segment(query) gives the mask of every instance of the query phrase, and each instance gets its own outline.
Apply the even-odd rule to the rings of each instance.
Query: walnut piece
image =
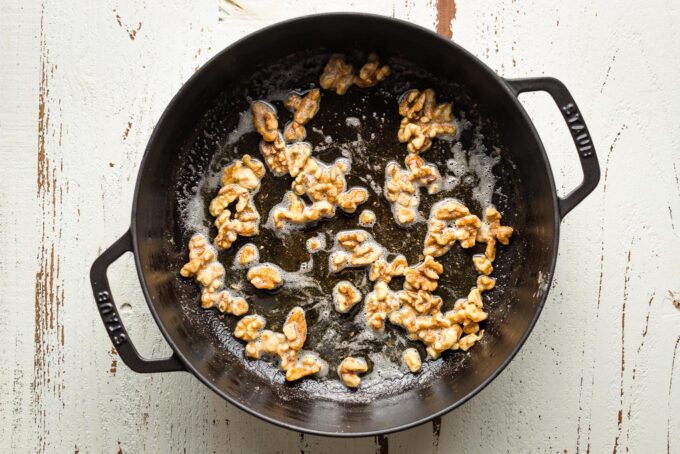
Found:
[[[253,117],[253,123],[257,131],[266,142],[274,142],[279,134],[278,129],[278,120],[275,108],[268,103],[267,102],[258,100],[253,102],[251,105],[251,110]]]
[[[371,227],[375,224],[376,220],[376,215],[372,210],[364,209],[359,216],[358,223],[361,226],[366,228]]]
[[[306,243],[306,247],[309,253],[313,254],[319,251],[324,248],[326,243],[325,238],[322,233],[316,236],[307,239]]]
[[[442,301],[441,297],[434,295],[430,292],[425,290],[413,291],[415,290],[403,290],[398,292],[397,293],[397,297],[400,303],[408,305],[414,309],[417,313],[422,314],[439,311],[442,305]]]
[[[309,354],[305,355],[299,360],[291,365],[286,371],[286,381],[295,381],[307,376],[318,373],[322,370],[323,365],[319,359],[314,355]]]
[[[443,135],[452,135],[456,133],[457,127],[452,114],[452,105],[448,103],[436,104],[435,93],[432,89],[427,89],[422,92],[416,89],[407,91],[402,97],[399,107],[399,113],[404,117],[400,125],[398,136],[399,142],[408,143],[407,148],[410,153],[419,153],[431,148],[433,138]]]
[[[313,201],[318,201],[325,200],[332,204],[336,202],[337,198],[345,189],[346,185],[345,174],[349,169],[349,162],[345,159],[338,159],[331,165],[327,165],[314,158],[310,158],[306,162],[303,168],[293,182],[291,186],[295,193],[301,196],[305,194]]]
[[[284,197],[284,202],[274,207],[270,213],[275,229],[280,230],[287,224],[302,226],[309,223],[318,221],[319,219],[332,217],[335,213],[335,206],[326,201],[319,201],[315,202],[310,205],[306,205],[302,199],[293,192],[289,191]]]
[[[348,231],[341,231],[336,234],[335,245],[335,250],[329,257],[329,268],[331,272],[336,273],[347,267],[362,267],[370,265],[381,257],[384,252],[384,248],[373,240],[372,236],[367,232],[363,230],[350,230]]]
[[[384,323],[390,313],[398,308],[398,303],[394,293],[384,281],[379,281],[375,284],[373,292],[367,295],[365,303],[365,313],[368,324],[370,328],[376,331],[381,331],[384,327]]]
[[[235,261],[239,266],[244,267],[259,261],[259,251],[256,246],[252,243],[247,243],[238,250]]]
[[[286,100],[284,104],[293,114],[293,119],[286,127],[284,131],[284,137],[288,142],[304,140],[306,133],[304,126],[315,116],[319,109],[320,99],[320,89],[311,89],[303,96],[296,93],[291,93]]]
[[[375,53],[369,54],[367,63],[362,66],[357,77],[354,72],[353,66],[345,61],[344,55],[338,54],[332,55],[326,65],[320,78],[320,86],[324,89],[333,90],[339,95],[344,95],[350,87],[354,84],[361,88],[372,87],[389,76],[391,70],[388,65],[380,65],[378,57]]]
[[[288,169],[288,173],[293,177],[296,177],[302,170],[310,157],[312,149],[310,144],[305,142],[298,142],[288,145],[285,149],[285,158]]]
[[[384,259],[381,258],[373,262],[369,271],[369,279],[372,281],[380,280],[389,283],[393,277],[399,276],[403,276],[408,267],[408,263],[406,259],[403,255],[398,255],[389,263]]]
[[[434,164],[428,164],[419,156],[415,154],[409,154],[405,159],[405,163],[410,172],[410,180],[417,183],[419,185],[426,187],[428,194],[434,194],[440,191],[442,178],[437,168]]]
[[[254,286],[259,289],[271,290],[277,288],[282,285],[283,281],[282,274],[278,266],[270,263],[264,263],[250,268],[247,274],[247,278],[251,283]]]
[[[229,249],[238,236],[251,237],[259,233],[259,221],[260,217],[253,203],[252,198],[259,188],[261,180],[265,173],[264,164],[248,155],[244,155],[242,158],[234,161],[223,170],[222,185],[215,198],[211,200],[209,207],[210,214],[216,218],[214,223],[218,231],[215,242],[219,248]],[[227,208],[236,201],[232,218],[232,211]]]
[[[346,313],[356,304],[361,301],[362,297],[361,293],[351,282],[343,280],[338,282],[333,289],[333,299],[335,310],[341,313]]]
[[[261,315],[251,315],[241,318],[236,325],[234,332],[235,337],[248,342],[253,341],[259,337],[261,330],[266,326],[266,321]]]
[[[368,366],[365,360],[361,358],[356,358],[349,356],[342,361],[338,367],[337,372],[343,382],[347,387],[354,388],[359,387],[361,380],[358,375],[367,372]]]
[[[418,372],[421,368],[422,363],[421,362],[421,358],[419,352],[414,348],[407,348],[402,354],[402,359],[404,363],[411,372],[414,373]]]
[[[307,325],[304,310],[299,307],[295,307],[288,315],[282,329],[290,348],[294,350],[299,351],[303,346],[307,336]]]
[[[409,290],[423,290],[431,292],[437,288],[439,276],[443,271],[443,266],[438,262],[436,262],[432,256],[426,256],[424,261],[416,266],[410,267],[405,271],[405,278],[404,289]]]
[[[288,171],[288,162],[286,156],[286,144],[283,135],[277,131],[276,137],[271,141],[262,140],[259,147],[267,165],[271,171],[275,176],[280,176],[286,174]]]
[[[320,86],[324,89],[333,90],[339,95],[344,95],[354,82],[355,78],[353,67],[351,64],[346,63],[344,55],[338,54],[334,54],[330,58],[327,64],[326,64],[320,77]]]
[[[480,275],[477,279],[477,288],[478,288],[480,292],[487,291],[493,289],[495,286],[495,279],[485,275]]]
[[[383,80],[390,75],[391,71],[390,67],[387,65],[380,66],[380,63],[377,54],[371,52],[368,57],[368,62],[360,68],[358,77],[353,81],[358,87],[365,88],[374,86],[379,82]]]
[[[349,190],[339,195],[337,201],[338,205],[341,209],[347,213],[353,213],[357,210],[358,206],[364,203],[368,200],[368,192],[365,188],[357,187]]]
[[[473,263],[478,272],[488,276],[492,273],[493,269],[492,263],[486,255],[477,254],[473,256]]]
[[[243,315],[249,310],[248,305],[244,298],[235,296],[223,289],[224,268],[216,259],[218,254],[203,235],[197,234],[192,237],[189,242],[189,262],[182,267],[180,274],[184,277],[193,277],[201,286],[201,306],[205,309],[217,306],[219,311],[236,315]]]
[[[496,254],[495,247],[497,241],[504,245],[508,245],[513,232],[513,228],[508,226],[502,226],[500,222],[501,215],[494,206],[490,206],[485,210],[484,221],[480,226],[476,233],[476,240],[486,244],[485,254],[482,256],[477,256],[473,258],[473,262],[478,271],[487,275],[491,273],[493,269],[492,264],[495,260]]]

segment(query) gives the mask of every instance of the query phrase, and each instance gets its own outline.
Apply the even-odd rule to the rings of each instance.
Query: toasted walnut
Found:
[[[354,82],[355,81],[355,77],[352,65],[345,62],[345,57],[339,53],[331,56],[320,77],[320,86],[324,89],[333,90],[339,95],[344,95]]]
[[[420,355],[418,351],[414,348],[407,348],[402,354],[402,361],[412,373],[418,372],[421,368],[422,364]]]
[[[468,215],[460,218],[456,219],[455,223],[456,229],[456,237],[460,242],[462,248],[469,248],[474,246],[476,242],[477,233],[482,224],[480,219],[475,215]]]
[[[295,307],[288,315],[283,327],[283,332],[291,349],[299,351],[303,346],[307,336],[307,325],[305,317],[305,313],[303,309],[299,307]]]
[[[493,269],[492,262],[484,255],[478,254],[473,256],[473,262],[475,267],[478,271],[484,275],[488,275],[492,273]]]
[[[345,190],[346,185],[345,174],[349,169],[349,162],[345,159],[338,159],[331,165],[327,165],[314,158],[310,158],[306,162],[303,168],[292,183],[292,188],[299,196],[306,194],[313,201],[318,201],[325,200],[334,205],[339,195]]]
[[[185,277],[190,277],[195,275],[208,264],[214,261],[216,257],[216,251],[207,241],[203,235],[194,235],[189,242],[189,262],[184,265],[180,270],[180,274]]]
[[[317,221],[322,218],[332,217],[335,213],[335,206],[326,201],[319,201],[315,202],[310,205],[306,205],[299,196],[297,196],[294,192],[288,191],[285,196],[286,205],[280,204],[273,208],[270,213],[275,229],[278,230],[282,229],[286,223],[297,225],[302,225]]]
[[[393,292],[384,281],[379,281],[375,284],[373,292],[367,294],[365,305],[365,313],[368,324],[372,329],[378,331],[383,329],[385,321],[391,312],[398,308],[398,303]]]
[[[307,251],[312,254],[313,254],[325,248],[326,242],[325,236],[322,234],[307,239],[306,244]]]
[[[416,322],[417,314],[411,306],[407,305],[403,305],[403,306],[394,311],[389,314],[389,321],[394,325],[403,327],[409,334],[409,338],[414,340],[417,339],[417,329]]]
[[[258,100],[253,102],[251,105],[251,110],[253,117],[253,123],[257,131],[266,142],[272,142],[277,138],[278,132],[278,120],[275,108],[268,103],[267,102]]]
[[[312,149],[310,144],[305,142],[297,142],[289,145],[285,148],[285,157],[289,173],[292,177],[296,177],[302,170],[310,157]]]
[[[375,53],[370,53],[368,57],[368,62],[362,66],[357,77],[354,82],[357,86],[363,88],[375,86],[379,82],[383,80],[390,75],[391,70],[389,66],[387,65],[380,66],[380,63],[378,57]]]
[[[285,127],[283,132],[283,136],[286,142],[296,142],[304,140],[306,137],[306,130],[304,126],[294,121],[290,121]]]
[[[416,153],[423,152],[431,147],[433,138],[443,135],[452,135],[456,133],[457,128],[452,116],[452,107],[450,103],[436,104],[434,90],[428,89],[421,92],[417,90],[409,90],[403,95],[399,107],[400,114],[404,117],[400,125],[398,136],[399,142],[408,143],[407,147],[409,152]]]
[[[431,330],[424,330],[419,332],[419,335],[423,341],[428,346],[426,350],[429,356],[434,359],[438,358],[441,354],[443,352],[449,349],[455,349],[462,333],[462,328],[456,324],[448,328],[443,328]]]
[[[432,294],[431,292],[423,290],[416,291],[412,290],[403,290],[398,292],[397,293],[397,298],[401,304],[406,304],[413,308],[420,314],[422,314],[439,311],[442,305],[442,299],[438,296]]]
[[[466,351],[470,349],[473,345],[483,337],[485,331],[481,330],[478,334],[471,333],[464,336],[458,341],[458,346],[461,350]]]
[[[237,205],[237,209],[239,208],[243,209],[244,206],[249,203],[250,197],[250,192],[246,189],[236,184],[229,184],[229,185],[221,187],[216,197],[212,199],[209,206],[209,210],[212,216],[217,217],[233,202],[238,199]]]
[[[457,239],[464,236],[457,228],[449,225],[449,223],[468,216],[470,212],[466,207],[456,200],[451,198],[446,198],[434,204],[431,209],[428,224],[428,231],[424,243],[424,254],[438,257],[448,252]],[[466,230],[465,235],[470,235]]]
[[[358,207],[360,205],[364,203],[368,200],[368,192],[365,188],[358,187],[350,189],[349,191],[340,194],[337,199],[338,206],[344,211],[348,213],[354,213]]]
[[[239,266],[244,267],[259,261],[259,250],[255,245],[251,243],[247,243],[239,249],[236,254],[235,263]]]
[[[249,269],[247,274],[247,278],[251,283],[254,286],[259,289],[273,290],[283,284],[282,274],[278,266],[268,263],[255,266]]]
[[[249,307],[245,299],[239,296],[234,296],[230,291],[222,290],[217,296],[215,303],[220,312],[240,316],[248,312]]]
[[[417,290],[434,291],[437,287],[437,281],[440,275],[443,271],[442,265],[434,260],[433,256],[426,256],[425,260],[421,263],[413,267],[408,268],[405,273],[405,279],[404,288],[407,290]]]
[[[454,221],[462,217],[468,216],[470,212],[468,208],[455,199],[451,198],[446,198],[435,204],[431,210],[431,218],[443,221]]]
[[[346,267],[362,267],[370,265],[381,257],[384,252],[383,247],[373,240],[372,236],[363,230],[352,230],[338,232],[335,239],[336,249],[329,257],[329,267],[331,272],[338,272]]]
[[[442,178],[436,166],[432,164],[426,164],[424,160],[419,156],[415,154],[409,154],[405,159],[405,163],[411,172],[410,179],[427,188],[428,194],[434,194],[440,191]]]
[[[274,175],[279,176],[286,174],[288,171],[288,164],[286,156],[286,146],[284,138],[282,134],[277,132],[277,136],[271,141],[264,140],[260,142],[260,151],[264,158],[267,165]]]
[[[362,297],[361,293],[351,282],[342,280],[338,282],[333,289],[333,299],[335,310],[341,313],[346,313],[355,305],[360,302]]]
[[[358,387],[361,381],[358,375],[367,372],[368,366],[365,360],[361,358],[355,358],[350,356],[345,358],[338,367],[337,372],[343,382],[347,387],[354,388]]]
[[[365,209],[360,213],[358,221],[359,225],[363,227],[372,227],[376,221],[376,217],[375,213],[371,210]]]
[[[477,279],[477,288],[478,288],[480,292],[487,291],[493,289],[495,286],[495,279],[492,278],[486,275],[480,275]]]
[[[303,97],[296,93],[293,93],[289,95],[284,104],[289,110],[293,112],[293,122],[303,126],[310,121],[315,116],[319,109],[320,99],[321,94],[319,89],[310,89]]]
[[[403,255],[398,255],[389,263],[384,259],[379,259],[373,262],[369,271],[369,279],[372,281],[380,280],[389,283],[393,277],[404,275],[408,267],[408,263],[406,259]]]
[[[266,326],[266,321],[261,315],[251,315],[241,318],[236,325],[234,332],[235,337],[248,342],[253,341],[259,337],[261,330]]]
[[[265,171],[263,164],[259,161],[246,154],[239,160],[234,161],[223,169],[222,186],[236,185],[248,191],[254,191],[259,188],[261,179],[264,177]]]
[[[226,209],[219,214],[214,223],[218,231],[215,242],[221,249],[229,249],[238,236],[251,237],[259,233],[259,216],[250,198],[241,211],[237,211],[232,219],[230,210]]]
[[[318,373],[322,370],[323,365],[317,357],[311,354],[305,355],[299,360],[290,366],[286,371],[286,381],[295,381],[301,378]]]
[[[386,167],[386,173],[384,193],[387,200],[392,203],[392,208],[395,220],[398,224],[403,226],[412,224],[417,219],[417,209],[419,205],[419,197],[417,185],[411,179],[411,173],[407,170],[402,169],[394,162],[390,162]]]
[[[224,283],[220,280],[215,280],[208,285],[203,287],[201,293],[201,308],[208,309],[214,307],[217,300],[218,295]]]
[[[504,226],[500,225],[501,215],[494,206],[490,206],[485,211],[484,222],[478,230],[476,234],[476,240],[486,244],[484,257],[486,261],[481,258],[472,258],[477,269],[484,274],[489,274],[492,269],[491,263],[495,261],[496,252],[495,247],[497,241],[505,245],[509,244],[509,240],[513,232],[513,227]]]

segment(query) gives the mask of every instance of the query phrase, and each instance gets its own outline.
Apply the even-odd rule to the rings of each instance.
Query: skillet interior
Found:
[[[219,392],[257,414],[302,430],[354,434],[390,430],[430,417],[465,399],[486,381],[512,356],[540,310],[544,283],[549,281],[557,232],[554,213],[554,189],[541,146],[514,99],[505,90],[497,78],[466,53],[430,33],[403,23],[369,16],[329,15],[286,23],[250,36],[211,61],[186,85],[162,117],[151,140],[139,176],[133,226],[141,274],[153,312],[174,348]],[[350,51],[354,49],[373,50],[392,59],[396,75],[373,95],[355,89],[343,98],[324,92],[320,113],[307,127],[313,146],[323,139],[311,129],[318,126],[337,143],[354,139],[357,132],[342,122],[354,106],[386,113],[382,129],[368,111],[362,122],[362,134],[378,133],[376,140],[369,140],[361,159],[354,159],[352,175],[364,175],[370,166],[405,156],[404,145],[396,143],[396,100],[388,105],[378,91],[400,93],[402,80],[409,80],[416,88],[435,87],[440,99],[453,98],[457,118],[463,114],[475,125],[480,125],[488,149],[499,146],[501,163],[494,168],[500,190],[492,200],[518,232],[510,247],[501,250],[495,266],[499,287],[488,295],[490,319],[486,326],[487,338],[468,353],[452,352],[427,366],[421,375],[388,380],[350,392],[334,381],[307,380],[290,386],[272,366],[259,361],[246,363],[242,357],[242,346],[229,335],[234,321],[198,307],[198,289],[176,274],[186,258],[186,243],[191,233],[182,221],[184,202],[210,168],[210,163],[217,154],[227,161],[245,152],[258,156],[256,134],[245,135],[235,143],[239,151],[223,146],[249,102],[272,88],[262,82],[274,73],[282,88],[305,88],[319,77],[318,67],[324,63],[330,51]],[[467,292],[475,277],[466,254],[457,247],[441,259],[447,271],[439,292],[450,303]],[[266,232],[253,242],[268,244],[262,256],[293,271],[306,256],[299,244],[283,246]],[[295,304],[295,294],[277,294],[277,303],[256,300],[255,306],[265,312],[267,306],[288,308]],[[271,63],[295,53],[294,60],[309,59],[309,71],[289,72],[291,59],[274,68]],[[424,232],[416,230],[403,248],[412,263],[421,244]],[[261,189],[261,203],[281,198],[283,179]],[[402,243],[401,231],[375,231],[376,238],[387,247]],[[423,157],[440,165],[449,149],[439,144]],[[399,61],[428,71],[399,78],[397,70]],[[384,199],[372,194],[370,207],[379,213],[386,208]],[[460,188],[456,196],[480,213],[469,193]],[[465,149],[472,148],[473,135],[470,129],[460,137]],[[333,360],[350,351],[329,349],[321,354]],[[337,229],[355,226],[355,218],[337,221]],[[331,148],[318,155],[327,162],[337,156]],[[424,196],[420,207],[426,214],[432,198]],[[320,314],[309,311],[310,322]],[[224,254],[223,263],[227,264],[232,255]],[[313,35],[315,47],[310,48],[309,37]],[[291,261],[281,261],[284,251]],[[318,323],[329,323],[326,315]],[[265,219],[268,210],[259,210]],[[219,158],[212,165],[219,168]]]

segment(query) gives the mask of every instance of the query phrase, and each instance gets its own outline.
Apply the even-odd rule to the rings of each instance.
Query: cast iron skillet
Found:
[[[504,80],[462,48],[425,29],[402,21],[371,15],[342,13],[310,16],[287,21],[251,34],[218,54],[187,81],[167,107],[151,135],[137,178],[130,229],[97,259],[90,270],[93,292],[105,327],[122,360],[137,373],[189,371],[220,396],[252,414],[283,427],[320,435],[359,436],[382,434],[415,426],[458,407],[493,380],[521,348],[541,312],[554,271],[561,219],[595,188],[601,175],[593,144],[576,104],[562,83],[551,78]],[[352,55],[373,50],[396,67],[423,67],[423,74],[410,74],[413,86],[434,86],[444,99],[453,99],[457,117],[463,116],[482,129],[487,150],[493,150],[501,162],[495,169],[499,190],[493,198],[517,233],[510,246],[500,252],[496,265],[499,287],[489,293],[488,308],[490,314],[484,341],[468,352],[448,352],[437,362],[427,362],[421,375],[385,379],[384,385],[365,386],[354,393],[336,385],[338,381],[311,379],[288,385],[270,364],[244,360],[242,346],[229,335],[234,320],[199,308],[197,287],[177,274],[186,257],[186,243],[192,232],[181,222],[181,204],[206,173],[242,153],[258,142],[252,137],[237,143],[241,151],[223,146],[228,134],[238,124],[238,112],[246,110],[249,102],[263,93],[261,80],[293,77],[286,70],[286,62],[308,58],[322,66],[329,53],[339,51]],[[174,353],[165,360],[147,360],[140,357],[125,330],[111,294],[106,274],[109,265],[128,250],[133,252],[142,289],[155,320]],[[584,174],[583,182],[563,199],[557,196],[550,165],[537,132],[517,99],[519,92],[546,91],[553,97],[571,131]],[[390,92],[406,89],[397,77],[368,96],[323,94],[321,113],[352,109],[347,103],[362,100],[371,108]],[[368,158],[355,160],[353,172],[361,176],[369,162],[384,163],[392,149],[404,150],[396,141],[394,128],[363,151]],[[472,283],[463,279],[464,284],[443,280],[439,289],[451,297]],[[265,253],[284,261],[275,239],[265,239]],[[287,88],[305,88],[318,79],[318,66],[296,85]],[[452,252],[443,262],[452,268],[466,256]],[[428,161],[447,152],[441,143],[428,152]],[[326,313],[323,317],[309,308],[308,315],[319,323],[332,323]],[[339,124],[326,126],[341,139],[344,128]],[[398,233],[395,238],[406,247],[418,248],[422,238],[413,246]],[[265,200],[273,193],[280,198],[280,187],[263,190]],[[462,133],[461,144],[472,147],[473,137]],[[259,295],[252,304],[257,308],[271,295]],[[461,185],[461,198],[469,204],[468,189]],[[312,121],[313,125],[323,125],[323,117]],[[382,108],[395,109],[396,102]],[[364,125],[370,127],[370,114]]]

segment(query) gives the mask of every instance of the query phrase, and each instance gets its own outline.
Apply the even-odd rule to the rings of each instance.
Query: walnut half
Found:
[[[270,263],[264,263],[250,268],[247,274],[247,278],[251,283],[254,286],[259,289],[272,290],[279,287],[283,284],[283,279],[281,271],[279,267]]]
[[[361,381],[359,374],[363,374],[368,370],[368,366],[365,360],[361,358],[356,358],[349,356],[344,359],[338,367],[337,371],[344,384],[348,387],[354,388],[358,387]]]

